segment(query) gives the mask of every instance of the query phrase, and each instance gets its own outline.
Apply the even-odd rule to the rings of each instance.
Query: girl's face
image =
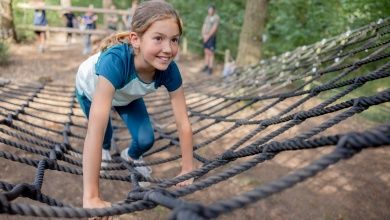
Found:
[[[208,13],[210,16],[214,15],[215,10],[213,9],[215,8],[209,7],[208,9]]]
[[[178,51],[179,47],[179,42],[180,34],[178,25],[175,18],[169,18],[168,19],[160,20],[154,22],[146,31],[141,38],[138,38],[137,42],[139,46],[139,52],[135,59],[138,59],[140,65],[140,70],[149,71],[153,71],[156,69],[161,70],[165,70],[176,55]]]

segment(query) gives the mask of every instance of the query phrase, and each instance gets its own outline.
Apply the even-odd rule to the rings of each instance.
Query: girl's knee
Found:
[[[139,137],[133,141],[129,147],[128,154],[131,158],[136,159],[137,159],[145,153],[153,146],[154,142],[154,134],[153,134],[151,135],[150,135]]]
[[[149,133],[149,134],[146,135],[146,134],[143,135],[138,138],[138,144],[139,148],[140,148],[145,152],[151,148],[153,146],[154,142],[154,135],[153,133]]]

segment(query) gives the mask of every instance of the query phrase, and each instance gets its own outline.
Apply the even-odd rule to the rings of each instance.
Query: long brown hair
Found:
[[[146,1],[141,3],[136,9],[133,16],[131,26],[131,30],[136,33],[140,38],[144,34],[151,25],[156,21],[172,18],[176,20],[179,30],[180,36],[182,33],[182,26],[180,18],[178,12],[168,3],[164,1],[160,0],[152,0],[150,1]],[[101,44],[99,50],[103,51],[112,46],[121,43],[130,43],[129,36],[130,32],[120,32],[122,33],[113,34],[104,39]]]

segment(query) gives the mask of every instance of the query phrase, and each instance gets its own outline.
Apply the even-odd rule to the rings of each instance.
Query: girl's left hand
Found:
[[[188,186],[192,184],[194,180],[194,178],[189,178],[191,179],[188,179],[182,182],[176,184],[177,187],[183,187]],[[179,175],[177,175],[177,177],[185,174],[191,172],[189,171],[181,171]]]

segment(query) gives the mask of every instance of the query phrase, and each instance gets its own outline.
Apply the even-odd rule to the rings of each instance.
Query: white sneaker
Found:
[[[110,151],[108,150],[102,149],[102,158],[101,167],[108,167],[108,163],[107,162],[103,162],[103,160],[107,161],[111,161],[112,159],[110,153]]]
[[[138,166],[134,168],[145,177],[151,177],[152,169],[148,166]],[[131,158],[128,154],[128,148],[127,148],[121,151],[121,158],[122,158],[127,161],[132,161],[137,164],[138,163],[144,163],[143,159],[141,158],[136,160]],[[140,185],[144,187],[148,186],[151,184],[147,182],[139,182]]]
[[[149,178],[151,173],[152,173],[152,168],[149,166],[143,165],[145,166],[141,166],[135,167],[138,171],[144,175],[143,173],[148,173],[149,175],[148,174]],[[139,163],[137,164],[142,163],[140,164],[145,163],[143,159],[142,158],[141,156],[138,160],[133,160],[136,164]],[[139,170],[143,170],[142,172]]]

